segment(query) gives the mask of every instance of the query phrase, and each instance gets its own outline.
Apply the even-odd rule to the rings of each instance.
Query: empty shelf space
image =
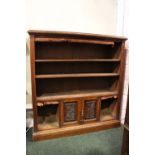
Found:
[[[72,74],[95,74],[102,73],[100,74],[107,73],[117,73],[119,72],[120,64],[119,62],[112,62],[108,61],[104,62],[100,61],[98,62],[94,61],[90,62],[85,62],[81,61],[80,63],[76,61],[74,62],[60,62],[54,61],[56,62],[46,62],[42,63],[38,62],[35,63],[35,69],[36,75],[54,75],[61,74],[65,75]]]
[[[37,80],[38,79],[45,78],[73,78],[76,77],[74,78],[81,77],[112,77],[119,76],[119,74],[117,73],[91,73],[83,74],[85,73],[81,74],[54,74],[40,75],[36,75]]]
[[[38,101],[54,100],[59,100],[69,98],[87,97],[91,97],[95,96],[93,97],[100,96],[111,96],[118,95],[118,92],[109,90],[88,90],[86,91],[72,91],[56,93],[49,93],[43,94],[37,97],[37,101],[40,102]]]
[[[64,42],[68,43],[66,42],[71,43],[83,43],[81,44],[86,43],[96,44],[107,45],[114,45],[114,41],[110,41],[100,40],[94,40],[80,39],[73,39],[59,38],[35,38],[35,41],[38,42]]]
[[[113,46],[102,45],[96,44],[85,44],[81,43],[77,44],[75,43],[57,42],[36,42],[35,47],[35,59],[38,60],[46,60],[50,61],[54,59],[56,60],[54,61],[61,60],[69,60],[76,59],[77,61],[89,59],[89,60],[98,59],[120,59],[121,44],[119,43],[117,43]]]
[[[105,121],[110,120],[115,118],[111,113],[109,109],[103,109],[102,111],[101,109],[100,115],[101,113],[100,119],[101,121]]]
[[[35,62],[118,62],[121,60],[119,59],[36,59]]]
[[[56,96],[56,98],[62,95],[62,97],[70,98],[68,97],[80,96],[84,95],[85,96],[98,95],[98,93],[102,95],[103,94],[107,94],[106,92],[111,93],[112,91],[117,89],[118,77],[83,77],[79,77],[77,78],[44,78],[36,79],[36,83],[37,89],[36,93],[37,97],[46,97],[50,96],[51,99]]]
[[[58,105],[46,105],[42,107],[38,107],[37,109],[38,117],[38,130],[45,130],[54,128],[58,128],[59,126],[58,109]]]
[[[117,109],[117,98],[112,97],[112,98],[103,99],[101,100],[101,104],[100,119],[102,121],[107,121],[112,119],[116,119]]]
[[[58,128],[58,122],[56,121],[52,121],[54,122],[49,122],[39,123],[38,126],[38,130],[45,130]]]

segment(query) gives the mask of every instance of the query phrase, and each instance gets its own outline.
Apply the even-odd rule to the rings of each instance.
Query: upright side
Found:
[[[119,93],[118,100],[119,105],[118,103],[118,110],[117,108],[118,112],[117,117],[121,122],[121,110],[120,112],[121,106],[123,103],[122,104],[124,86],[125,74],[125,69],[126,55],[125,45],[125,41],[122,41],[121,45],[120,60],[121,60],[120,65],[120,77],[118,87],[119,87],[118,89]]]
[[[33,118],[34,128],[34,132],[38,131],[37,130],[37,112],[36,97],[36,89],[35,74],[35,46],[34,35],[30,35],[30,52],[31,68],[31,80],[32,96],[33,112]]]

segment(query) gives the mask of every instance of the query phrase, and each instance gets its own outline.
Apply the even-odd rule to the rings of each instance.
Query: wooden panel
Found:
[[[61,126],[67,125],[71,125],[80,123],[80,114],[79,116],[80,110],[80,102],[79,100],[69,99],[67,100],[61,101],[62,106],[61,111],[62,109],[61,114],[62,112],[61,117]]]
[[[67,92],[67,91],[63,93],[58,93],[46,94],[46,93],[41,95],[40,97],[37,97],[37,101],[39,102],[46,101],[52,102],[50,101],[55,101],[68,98],[80,98],[95,97],[101,97],[105,96],[103,97],[114,95],[114,96],[119,94],[118,93],[118,92],[114,90],[106,89],[108,90],[95,90],[79,91],[71,91]]]
[[[37,117],[37,112],[36,97],[36,88],[35,73],[35,48],[34,35],[31,35],[30,38],[30,52],[31,68],[31,82],[32,94],[32,98],[33,110],[34,130],[35,132],[38,131],[38,125],[37,127],[38,122]]]
[[[122,42],[121,47],[120,45],[121,56],[120,54],[121,61],[120,65],[120,69],[119,73],[120,71],[120,76],[117,88],[119,91],[118,105],[117,110],[118,111],[117,114],[117,119],[121,120],[119,119],[121,119],[121,115],[120,111],[123,97],[124,81],[125,75],[125,68],[126,54],[125,46],[125,42]]]
[[[120,59],[36,59],[35,62],[120,62]]]
[[[120,127],[120,122],[117,120],[113,120],[111,121],[101,122],[89,123],[81,125],[65,127],[64,128],[60,128],[56,130],[50,130],[38,132],[34,132],[33,135],[33,140],[43,140],[51,138],[51,139],[54,138],[70,136],[83,134],[86,133],[98,131],[112,128],[119,127]]]
[[[96,102],[98,101],[94,100],[88,100],[84,102],[84,119],[87,119],[85,120],[90,119],[96,119]]]
[[[49,37],[64,38],[64,37],[67,38],[81,38],[85,39],[83,38],[89,39],[87,38],[91,39],[95,39],[94,40],[98,39],[105,40],[113,40],[118,41],[127,40],[127,38],[122,36],[106,35],[101,34],[85,33],[76,32],[60,31],[49,31],[45,30],[47,31],[43,30],[29,30],[28,33],[31,34],[36,35],[38,37],[43,37],[43,38],[48,36]]]
[[[99,115],[100,111],[99,107],[100,103],[100,98],[98,98],[94,97],[96,98],[90,97],[88,98],[83,99],[83,113],[82,111],[83,117],[83,121],[86,122],[96,121],[99,120]]]
[[[86,43],[96,44],[107,45],[114,45],[114,41],[106,41],[102,40],[104,41],[98,40],[88,40],[84,39],[86,40],[82,39],[73,39],[59,38],[36,38],[35,41],[38,42],[65,42],[69,43],[67,42],[72,43],[83,43],[81,44]]]
[[[82,73],[84,74],[50,74],[42,75],[38,75],[34,76],[38,79],[51,78],[71,78],[74,77],[72,78],[83,77],[112,77],[119,76],[119,74],[117,73],[86,73],[88,74],[84,73],[86,74]]]
[[[77,110],[77,102],[69,102],[67,103],[68,102],[64,103],[64,122],[76,121],[77,119],[76,120]]]

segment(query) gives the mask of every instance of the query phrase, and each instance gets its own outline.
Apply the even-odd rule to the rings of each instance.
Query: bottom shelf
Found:
[[[105,121],[109,120],[116,119],[117,113],[117,99],[113,98],[108,98],[110,99],[101,100],[101,106],[100,117],[100,121]]]
[[[38,130],[47,130],[57,128],[59,127],[59,122],[58,109],[58,105],[47,105],[49,106],[39,107],[38,108]]]
[[[100,119],[101,121],[105,121],[115,119],[115,118],[111,113],[109,109],[103,109],[102,111],[101,109],[101,114]]]
[[[112,128],[119,127],[120,125],[120,121],[116,120],[112,120],[104,122],[99,122],[88,124],[81,125],[77,126],[73,126],[65,128],[59,128],[56,130],[49,130],[34,132],[33,135],[33,139],[34,141],[41,140],[56,138],[61,137],[77,135],[86,133],[98,131]]]
[[[47,119],[51,118],[52,119],[48,120],[40,121],[38,125],[38,130],[47,130],[57,128],[59,127],[59,125],[56,119],[55,121],[55,118],[52,118],[53,116],[52,116]],[[42,119],[41,117],[40,119]]]
[[[60,118],[59,113],[59,105],[61,104],[48,104],[50,105],[38,106],[37,108],[37,112],[38,116],[37,121],[38,119],[38,129],[39,131],[46,130],[55,129],[60,127],[61,122],[59,122]],[[108,98],[101,99],[101,105],[99,110],[98,108],[98,112],[100,112],[100,119],[96,121],[100,121],[102,122],[111,120],[115,120],[117,115],[117,107],[118,103],[117,102],[117,98],[111,97],[106,97]],[[66,110],[64,109],[65,114],[61,114],[61,116],[64,115],[63,117],[65,117],[62,119],[65,119],[66,112],[68,117],[74,115],[78,117],[79,115],[80,117],[80,111],[79,113],[76,107],[75,110],[73,106],[73,109],[71,108],[72,106],[70,108],[69,106]],[[93,113],[90,109],[86,112],[84,109],[84,114],[89,113]],[[67,104],[71,105],[72,101],[71,103],[69,103]],[[76,102],[79,104],[82,102]],[[68,122],[72,122],[71,120]],[[90,106],[90,104],[87,105]],[[93,117],[96,118],[96,117],[97,116]],[[95,108],[94,106],[93,108]],[[82,109],[81,111],[83,111]],[[88,120],[87,118],[86,120]],[[62,109],[61,110],[62,112]]]

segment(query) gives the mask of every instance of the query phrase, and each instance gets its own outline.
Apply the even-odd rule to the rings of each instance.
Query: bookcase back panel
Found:
[[[42,63],[38,62],[36,64],[36,73],[37,75],[42,74],[59,74],[76,73],[114,73],[118,72],[119,64],[119,62],[112,63],[110,62],[40,62]]]
[[[118,81],[118,77],[110,77],[98,78],[94,77],[96,78],[68,78],[50,79],[38,79],[36,80],[37,96],[40,96],[44,94],[61,93],[65,92],[68,93],[74,91],[74,92],[79,91],[96,90],[110,90],[114,83]]]
[[[35,47],[35,51],[36,59],[94,59],[113,58],[119,58],[120,52],[120,45],[121,44],[117,43],[113,46],[108,45],[104,45],[81,43],[72,43],[58,42],[52,43],[54,42],[36,42]]]

